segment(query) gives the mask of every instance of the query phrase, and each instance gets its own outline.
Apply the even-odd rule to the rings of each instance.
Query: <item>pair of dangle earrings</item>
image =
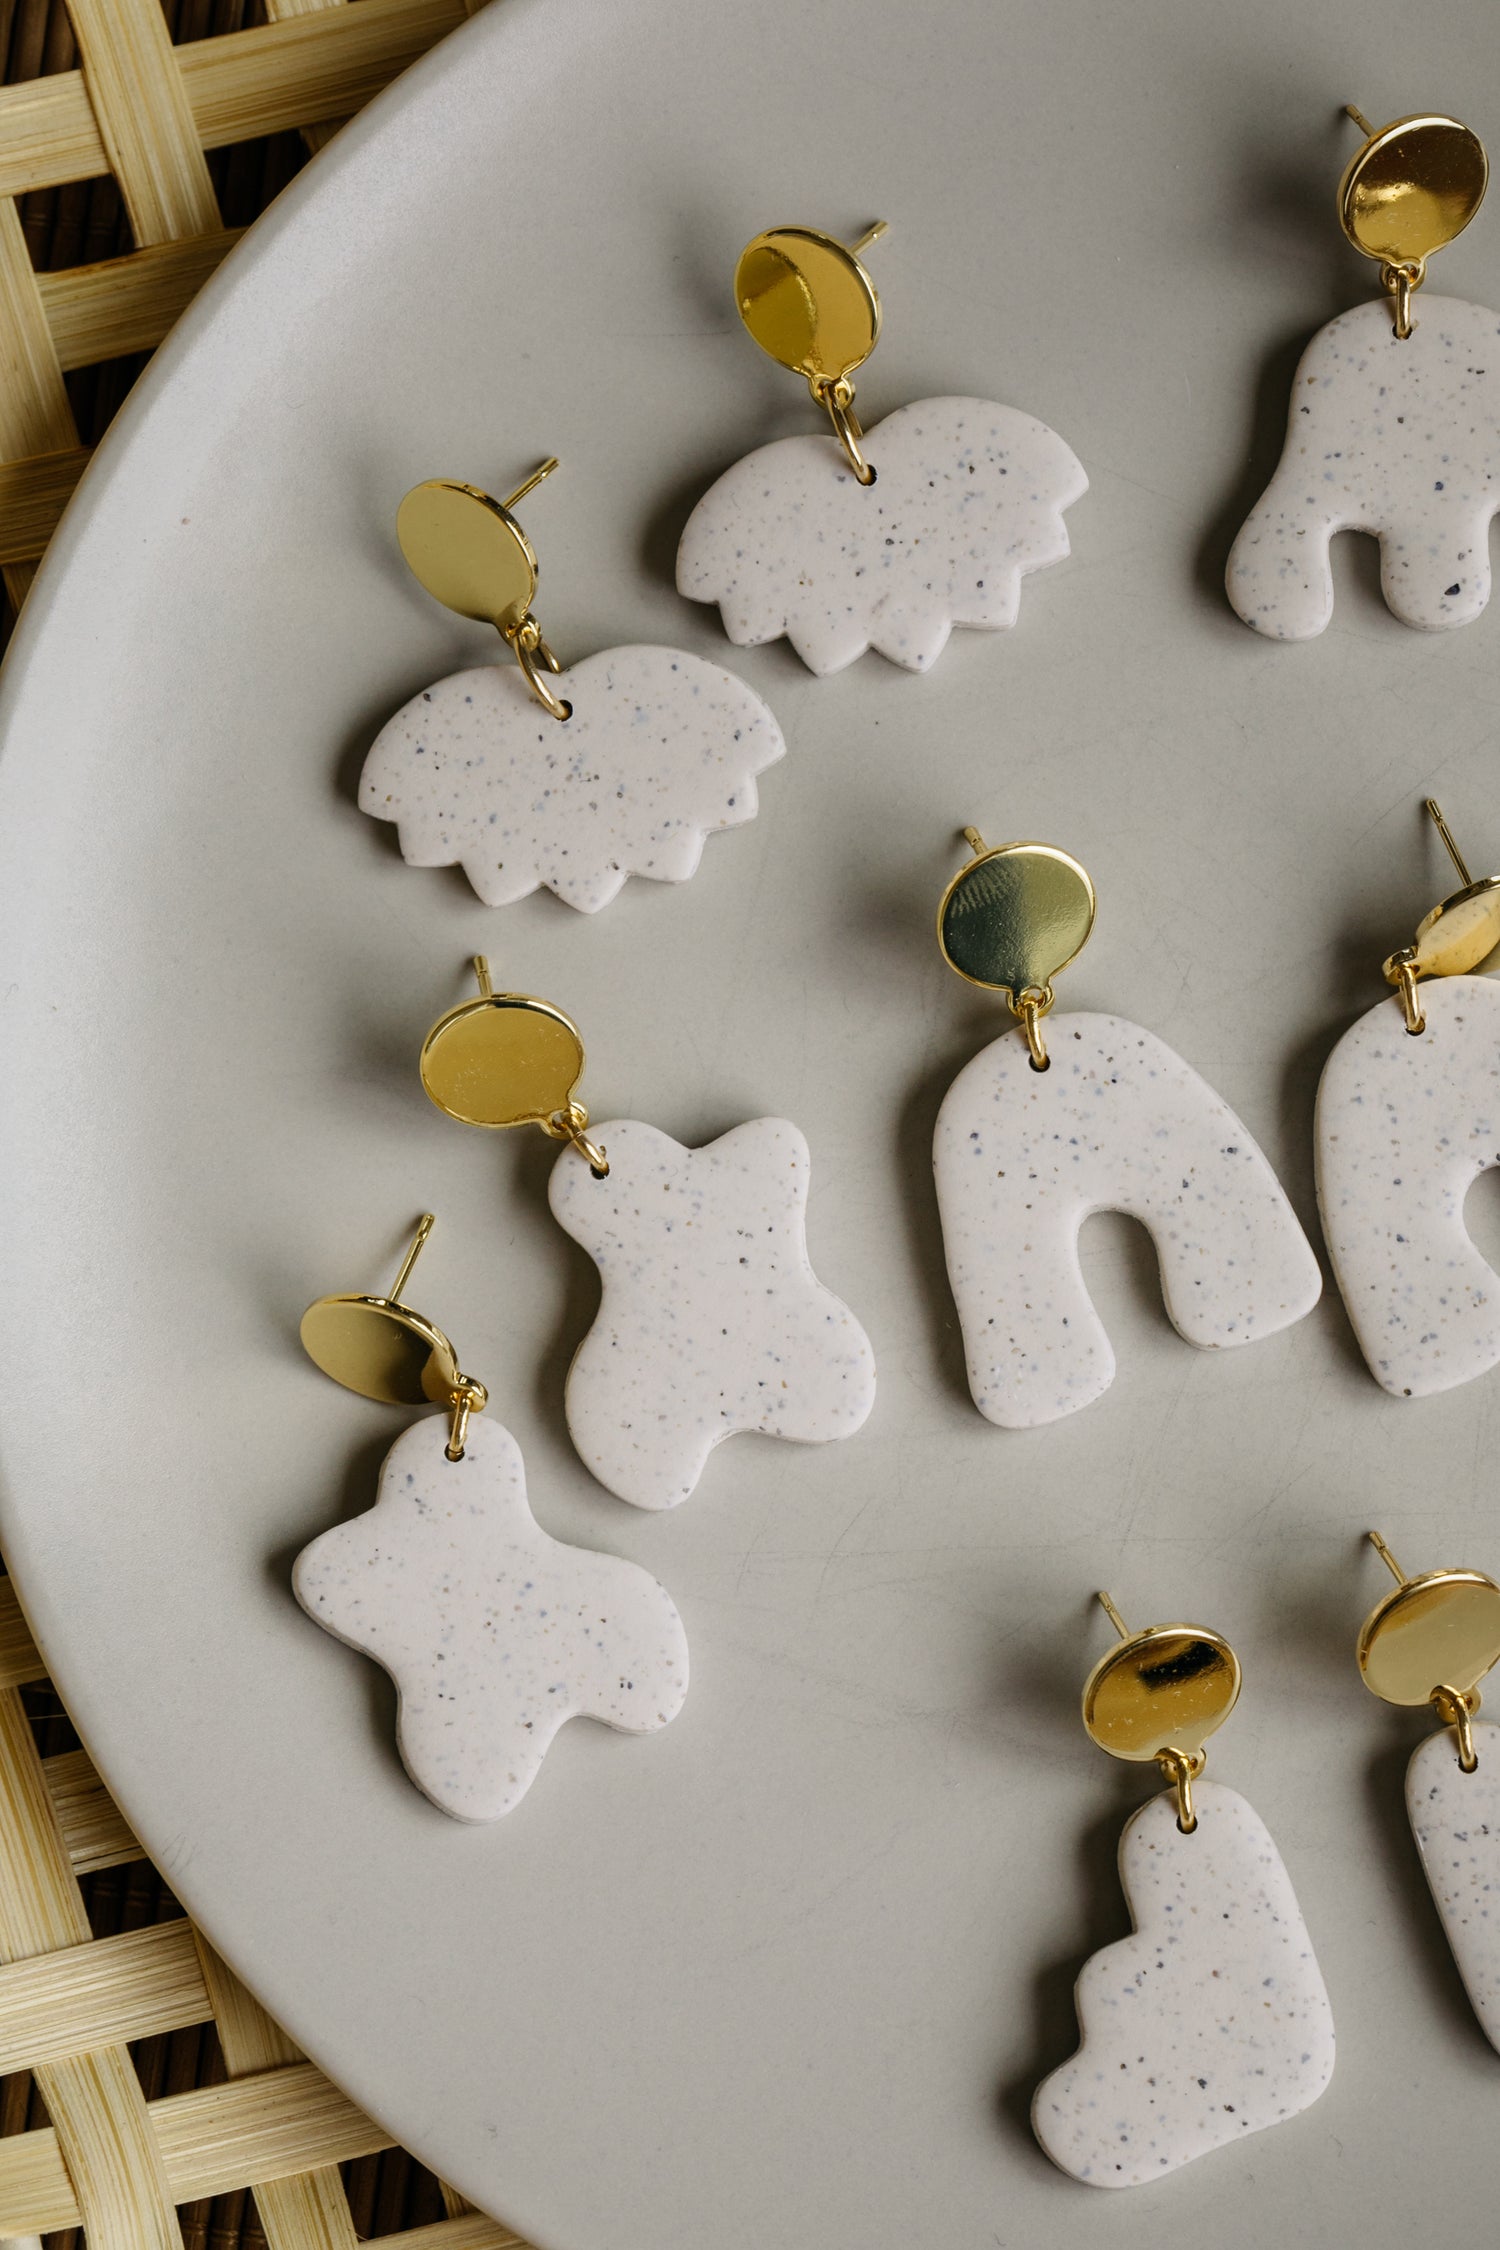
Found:
[[[874,1354],[854,1314],[814,1276],[804,1238],[810,1155],[804,1135],[786,1119],[756,1118],[693,1150],[638,1119],[593,1126],[578,1093],[585,1057],[578,1029],[562,1010],[532,995],[496,991],[481,957],[477,995],[448,1010],[426,1035],[419,1066],[426,1093],[451,1118],[491,1131],[534,1125],[562,1144],[548,1190],[554,1217],[597,1263],[601,1304],[568,1372],[565,1417],[579,1457],[604,1488],[640,1509],[670,1510],[692,1494],[715,1446],[740,1430],[816,1443],[853,1435],[874,1405]],[[409,1428],[385,1459],[375,1509],[318,1537],[297,1560],[293,1585],[305,1609],[332,1634],[372,1655],[398,1682],[400,1752],[415,1783],[446,1812],[471,1820],[495,1819],[520,1801],[560,1724],[588,1714],[626,1732],[653,1732],[673,1718],[687,1691],[687,1638],[671,1597],[639,1566],[552,1541],[530,1515],[520,1451],[510,1433],[482,1415],[488,1399],[436,1325],[404,1302],[403,1289],[433,1223],[426,1217],[390,1291],[320,1298],[303,1318],[302,1342],[317,1366],[348,1388],[381,1402],[446,1408]]]
[[[678,883],[695,874],[707,837],[755,817],[758,775],[784,755],[784,738],[767,704],[736,676],[680,648],[635,644],[608,649],[564,669],[534,617],[538,558],[514,510],[559,464],[553,456],[502,502],[459,480],[433,479],[410,490],[397,513],[397,538],[414,576],[448,609],[499,630],[517,664],[464,669],[419,692],[386,723],[368,752],[358,794],[362,811],[396,825],[403,858],[417,868],[459,865],[485,905],[511,904],[543,886],[585,913],[608,905],[631,875]],[[1060,438],[1032,417],[982,399],[930,398],[893,412],[867,438],[855,414],[852,376],[873,351],[882,320],[878,295],[856,252],[886,230],[880,223],[852,250],[817,230],[785,227],[757,237],[738,261],[735,299],[749,333],[779,363],[803,375],[833,424],[831,435],[788,438],[755,451],[720,478],[694,509],[681,541],[676,578],[683,596],[718,604],[729,639],[750,646],[786,635],[813,673],[841,670],[871,646],[909,670],[928,670],[956,624],[1005,628],[1016,621],[1022,574],[1067,556],[1063,510],[1087,488],[1083,470]]]
[[[1399,620],[1418,629],[1443,630],[1471,622],[1483,612],[1490,595],[1489,523],[1496,510],[1500,439],[1499,315],[1484,307],[1424,292],[1428,259],[1457,237],[1479,211],[1489,177],[1486,153],[1475,133],[1452,117],[1428,113],[1405,117],[1377,130],[1352,105],[1346,112],[1365,136],[1338,185],[1338,219],[1352,247],[1379,266],[1383,295],[1333,319],[1309,343],[1295,375],[1284,451],[1274,477],[1235,539],[1225,572],[1229,601],[1244,622],[1271,639],[1305,640],[1325,630],[1335,604],[1329,543],[1340,530],[1358,530],[1379,538],[1384,601]]]
[[[1085,1963],[1077,1984],[1080,2049],[1036,2089],[1032,2123],[1044,2151],[1065,2171],[1090,2185],[1135,2186],[1309,2108],[1330,2082],[1336,2046],[1331,2005],[1291,1880],[1268,1830],[1245,1798],[1220,1784],[1203,1782],[1206,1743],[1236,1705],[1242,1679],[1238,1659],[1221,1633],[1189,1624],[1158,1625],[1131,1634],[1107,1594],[1099,1595],[1120,1639],[1092,1670],[1083,1692],[1082,1720],[1092,1739],[1117,1759],[1157,1765],[1170,1786],[1128,1818],[1118,1860],[1134,1931]],[[1398,1583],[1366,1618],[1355,1647],[1359,1674],[1372,1693],[1400,1707],[1431,1706],[1443,1724],[1414,1750],[1405,1785],[1409,1817],[1434,1901],[1482,2030],[1500,2049],[1500,1924],[1491,1905],[1500,1888],[1500,1726],[1475,1722],[1479,1683],[1500,1659],[1500,1584],[1475,1569],[1443,1568],[1408,1579],[1378,1533],[1368,1535]]]

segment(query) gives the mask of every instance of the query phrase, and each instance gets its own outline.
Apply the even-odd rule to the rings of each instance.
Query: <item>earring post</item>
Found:
[[[432,1213],[426,1213],[421,1217],[412,1242],[388,1293],[388,1302],[399,1303],[403,1289],[429,1237],[436,1220]]]
[[[551,455],[536,469],[533,474],[504,499],[501,504],[508,513],[544,480],[560,466],[559,458]]]
[[[966,826],[961,832],[964,840],[976,857],[983,856],[987,848],[984,839],[978,830],[972,826]]]
[[[879,242],[889,231],[889,223],[883,220],[878,220],[870,225],[851,246],[852,253],[857,255],[867,248]]]
[[[1369,1540],[1399,1585],[1408,1584],[1407,1577],[1379,1532],[1371,1530],[1366,1534]]]
[[[1130,1638],[1129,1630],[1109,1594],[1102,1589],[1097,1591],[1097,1598],[1122,1641]]]
[[[489,1000],[493,994],[490,966],[486,956],[474,956],[473,967],[481,997],[485,1000]]]
[[[1345,113],[1368,138],[1374,138],[1376,130],[1368,119],[1354,104],[1345,104]]]
[[[1433,798],[1429,797],[1424,800],[1424,809],[1434,823],[1463,884],[1467,888],[1473,884],[1473,877],[1456,844],[1440,808]]]

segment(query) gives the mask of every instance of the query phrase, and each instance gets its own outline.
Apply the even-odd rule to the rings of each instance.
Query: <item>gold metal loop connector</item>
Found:
[[[1203,1771],[1206,1764],[1206,1754],[1202,1750],[1192,1755],[1170,1747],[1157,1753],[1156,1762],[1169,1784],[1175,1788],[1178,1806],[1177,1827],[1184,1836],[1194,1833],[1198,1824],[1192,1796],[1192,1783]]]
[[[461,1459],[469,1418],[487,1405],[486,1386],[461,1373],[453,1346],[436,1324],[403,1302],[402,1292],[435,1224],[431,1213],[423,1215],[389,1292],[384,1295],[345,1294],[317,1299],[303,1316],[300,1333],[303,1346],[319,1369],[341,1385],[378,1402],[409,1405],[444,1404],[450,1411],[450,1432],[445,1450],[450,1461]]]
[[[529,690],[553,718],[564,722],[572,716],[572,706],[545,685],[539,666],[556,675],[562,668],[542,636],[531,609],[538,578],[537,556],[512,510],[560,465],[553,455],[501,502],[476,487],[456,480],[430,479],[408,491],[397,513],[397,536],[407,563],[430,594],[458,614],[493,625],[515,652]]]
[[[1050,1061],[1040,1029],[1041,1020],[1053,1005],[1054,995],[1050,985],[1041,991],[1030,989],[1023,991],[1012,1003],[1012,1009],[1022,1023],[1029,1049],[1031,1069],[1040,1072],[1050,1068]]]
[[[1409,1035],[1418,1036],[1426,1029],[1426,1018],[1416,987],[1423,977],[1463,974],[1475,968],[1500,944],[1500,875],[1475,881],[1435,799],[1424,799],[1424,810],[1435,826],[1464,886],[1429,912],[1419,924],[1413,943],[1392,953],[1382,965],[1386,981],[1398,990]]]
[[[1426,260],[1461,234],[1482,204],[1488,177],[1487,154],[1474,132],[1451,117],[1429,114],[1408,116],[1378,129],[1351,103],[1345,111],[1366,138],[1343,173],[1338,192],[1339,222],[1352,246],[1379,264],[1382,286],[1392,296],[1394,333],[1402,341],[1413,334],[1412,297],[1426,279]]]
[[[1373,1530],[1367,1535],[1397,1584],[1365,1619],[1357,1644],[1357,1662],[1366,1686],[1384,1701],[1414,1709],[1429,1704],[1456,1734],[1459,1765],[1466,1774],[1476,1771],[1478,1761],[1472,1721],[1480,1706],[1478,1683],[1500,1660],[1500,1584],[1474,1570],[1445,1568],[1408,1578],[1382,1537]]]
[[[587,1136],[588,1112],[574,1093],[585,1066],[584,1048],[578,1028],[562,1010],[535,996],[494,990],[487,958],[478,955],[473,963],[479,994],[447,1011],[431,1028],[422,1046],[419,1066],[423,1087],[434,1104],[459,1122],[494,1130],[534,1124],[554,1139],[571,1141],[599,1179],[608,1175],[607,1152]]]
[[[887,222],[877,220],[851,247],[818,230],[800,227],[775,228],[756,237],[741,254],[735,274],[735,302],[745,327],[759,347],[782,366],[806,377],[813,401],[824,409],[857,481],[865,488],[876,483],[876,470],[862,452],[863,431],[854,407],[853,373],[872,353],[882,325],[879,298],[858,254],[888,232]]]

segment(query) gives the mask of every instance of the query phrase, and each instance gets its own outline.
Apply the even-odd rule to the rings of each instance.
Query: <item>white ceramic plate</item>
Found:
[[[552,2250],[845,2250],[1110,2244],[1474,2241],[1492,2214],[1493,2155],[1476,2123],[1497,2069],[1461,1998],[1406,1832],[1400,1776],[1411,1724],[1360,1690],[1352,1637],[1383,1576],[1356,1538],[1375,1519],[1412,1564],[1500,1564],[1493,1475],[1500,1379],[1413,1405],[1386,1399],[1361,1368],[1336,1297],[1287,1335],[1216,1361],[1166,1329],[1141,1237],[1096,1220],[1085,1249],[1121,1364],[1109,1397],[1067,1425],[1012,1436],[969,1405],[936,1231],[927,1151],[940,1092],[1000,1019],[940,963],[931,918],[962,824],[1059,841],[1090,866],[1101,911],[1063,1004],[1135,1012],[1210,1077],[1261,1139],[1310,1225],[1310,1120],[1317,1068],[1446,877],[1416,801],[1435,785],[1476,864],[1500,861],[1493,727],[1500,617],[1430,640],[1395,625],[1347,541],[1334,628],[1307,648],[1267,645],[1233,619],[1218,580],[1230,533],[1276,456],[1296,342],[1370,288],[1333,218],[1346,95],[1380,116],[1445,102],[1500,138],[1500,62],[1459,0],[1423,13],[1420,85],[1393,74],[1409,18],[1392,0],[1334,14],[1286,1],[1014,4],[502,0],[339,139],[212,285],[130,403],[55,545],[10,669],[0,807],[6,1547],[55,1675],[129,1816],[192,1912],[330,2073],[466,2191]],[[877,660],[819,682],[780,646],[732,659],[777,710],[790,744],[751,826],[713,841],[685,890],[637,884],[592,922],[544,897],[489,915],[454,874],[409,872],[351,794],[371,731],[415,688],[490,646],[421,595],[394,550],[395,501],[422,474],[506,485],[554,447],[565,467],[523,512],[542,559],[542,622],[563,656],[651,637],[727,657],[713,617],[672,592],[676,533],[709,477],[754,443],[814,425],[804,391],[749,346],[728,302],[733,257],[753,230],[788,218],[852,230],[879,214],[886,333],[860,384],[870,418],[916,395],[987,392],[1046,418],[1088,467],[1071,562],[1028,583],[1014,634],[962,634],[926,679]],[[593,1487],[565,1442],[561,1383],[594,1283],[545,1210],[546,1143],[466,1134],[423,1100],[416,1049],[481,944],[506,980],[555,996],[586,1029],[591,1103],[697,1141],[763,1111],[796,1117],[813,1145],[812,1256],[872,1331],[882,1392],[863,1436],[821,1451],[736,1440],[680,1512],[646,1518]],[[520,1439],[545,1527],[644,1562],[672,1588],[692,1637],[694,1685],[683,1717],[653,1740],[569,1728],[517,1814],[476,1832],[445,1821],[403,1781],[382,1679],[294,1608],[288,1561],[310,1534],[364,1504],[400,1418],[334,1390],[299,1357],[295,1321],[315,1292],[379,1283],[419,1209],[440,1213],[419,1289]],[[1052,2173],[1024,2123],[1031,2084],[1071,2049],[1075,1967],[1122,1926],[1113,1843],[1144,1783],[1083,1738],[1075,1696],[1106,1631],[1088,1596],[1103,1582],[1133,1618],[1194,1615],[1235,1639],[1247,1686],[1211,1770],[1250,1796],[1284,1851],[1323,1959],[1342,2046],[1332,2090],[1306,2117],[1139,2194],[1103,2202]],[[1443,289],[1495,301],[1500,209],[1442,259]]]

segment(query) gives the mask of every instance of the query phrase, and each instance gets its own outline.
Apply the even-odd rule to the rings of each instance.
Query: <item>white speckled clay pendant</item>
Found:
[[[1465,885],[1423,919],[1413,943],[1388,958],[1383,973],[1398,990],[1356,1022],[1335,1047],[1320,1078],[1315,1125],[1319,1207],[1333,1269],[1362,1352],[1377,1382],[1396,1397],[1423,1397],[1466,1383],[1500,1363],[1500,1279],[1469,1237],[1463,1214],[1467,1192],[1480,1171],[1500,1164],[1500,984],[1469,974],[1500,942],[1500,876],[1473,882],[1434,802],[1428,803]]]
[[[503,504],[465,484],[439,480],[416,486],[402,502],[397,531],[408,563],[431,594],[464,616],[494,623],[516,654],[519,668],[485,666],[457,673],[415,696],[383,728],[368,753],[359,790],[362,810],[397,825],[402,855],[414,867],[460,866],[485,905],[507,905],[544,886],[580,911],[593,912],[612,901],[632,873],[664,882],[683,882],[697,871],[705,838],[756,816],[756,775],[783,755],[785,744],[768,706],[736,676],[687,652],[659,646],[625,646],[604,651],[563,672],[530,613],[537,572],[535,553],[509,510],[557,464],[551,460]]]
[[[1157,1626],[1131,1637],[1103,1595],[1122,1639],[1093,1672],[1084,1691],[1084,1723],[1095,1741],[1117,1758],[1158,1763],[1174,1786],[1133,1813],[1121,1837],[1119,1867],[1135,1930],[1086,1962],[1076,1985],[1081,2046],[1035,2092],[1031,2119],[1041,2147],[1062,2170],[1092,2187],[1143,2185],[1218,2147],[1295,2116],[1319,2098],[1333,2074],[1335,2039],[1329,1999],[1288,1873],[1263,1822],[1242,1796],[1218,1784],[1194,1785],[1204,1765],[1203,1743],[1232,1709],[1241,1682],[1237,1659],[1221,1635],[1189,1625]]]
[[[1234,1113],[1184,1061],[1147,1030],[1109,1015],[1053,1015],[1044,1041],[1041,1025],[1053,1003],[1052,977],[1076,956],[1092,928],[1095,894],[1083,868],[1055,847],[1025,842],[990,850],[967,829],[974,857],[950,883],[939,908],[938,941],[949,964],[969,982],[1003,993],[1020,1023],[966,1064],[944,1099],[935,1129],[934,1166],[948,1270],[965,1342],[971,1392],[982,1415],[1003,1427],[1031,1427],[1059,1419],[1101,1397],[1114,1377],[1114,1356],[1084,1283],[1077,1243],[1084,1218],[1101,1208],[1125,1211],[1148,1227],[1157,1246],[1166,1311],[1185,1340],[1206,1350],[1238,1346],[1275,1333],[1308,1313],[1321,1293],[1318,1264],[1265,1157]]]
[[[1444,1723],[1444,1731],[1421,1742],[1409,1763],[1406,1790],[1409,1817],[1434,1900],[1476,2016],[1490,2044],[1500,2051],[1500,1726],[1473,1723],[1479,1703],[1478,1683],[1500,1660],[1500,1584],[1475,1570],[1441,1569],[1408,1579],[1378,1533],[1370,1536],[1398,1584],[1364,1622],[1356,1653],[1365,1684],[1385,1701],[1404,1706],[1432,1705]]]
[[[852,374],[872,352],[880,329],[880,301],[856,253],[887,230],[880,222],[851,249],[814,229],[780,228],[759,236],[743,252],[735,275],[736,304],[751,336],[778,363],[807,378],[813,398],[829,414],[834,435],[790,437],[759,448],[722,475],[696,505],[680,542],[676,582],[686,598],[719,604],[726,634],[738,645],[758,645],[785,635],[809,669],[820,676],[840,671],[871,647],[896,664],[921,673],[937,661],[954,625],[1005,629],[1017,621],[1022,576],[1068,556],[1064,511],[1088,489],[1084,471],[1061,437],[1031,416],[987,400],[949,396],[910,403],[865,433],[854,413]]]
[[[560,1543],[542,1531],[529,1509],[520,1449],[507,1429],[481,1419],[485,1388],[461,1373],[452,1346],[436,1326],[401,1301],[401,1291],[433,1223],[428,1215],[388,1296],[349,1295],[319,1299],[304,1316],[301,1338],[318,1367],[348,1388],[390,1403],[443,1403],[449,1414],[414,1423],[386,1455],[375,1508],[320,1535],[298,1556],[292,1577],[297,1598],[315,1622],[384,1666],[399,1690],[398,1744],[410,1778],[440,1809],[458,1819],[488,1822],[510,1811],[528,1790],[556,1733],[569,1718],[586,1715],[629,1734],[656,1732],[678,1714],[688,1689],[688,1650],[680,1616],[664,1589],[635,1563]]]
[[[602,1279],[602,1304],[570,1370],[565,1403],[570,1434],[585,1465],[616,1496],[644,1509],[669,1509],[691,1495],[716,1444],[741,1431],[819,1442],[850,1436],[864,1423],[874,1401],[874,1362],[867,1336],[845,1304],[819,1283],[809,1263],[804,1229],[811,1154],[798,1127],[775,1117],[746,1122],[702,1149],[688,1149],[648,1124],[623,1119],[594,1130],[575,1092],[585,1059],[577,1027],[559,1010],[529,995],[494,992],[484,961],[476,961],[481,996],[449,1011],[430,1031],[420,1059],[423,1084],[436,1105],[462,1122],[496,1130],[530,1122],[567,1143],[553,1171],[549,1196],[556,1219],[594,1258]]]
[[[1473,132],[1438,115],[1407,118],[1376,132],[1350,110],[1369,137],[1346,171],[1338,193],[1341,224],[1354,246],[1379,263],[1387,296],[1335,318],[1309,344],[1296,373],[1285,449],[1276,473],[1234,542],[1225,575],[1230,603],[1245,622],[1267,637],[1302,641],[1323,632],[1333,612],[1330,539],[1350,528],[1379,537],[1386,604],[1403,623],[1430,631],[1468,624],[1484,610],[1490,595],[1489,523],[1500,504],[1500,315],[1460,300],[1424,296],[1415,318],[1411,299],[1424,280],[1426,258],[1455,237],[1479,209],[1487,179],[1486,154]]]

